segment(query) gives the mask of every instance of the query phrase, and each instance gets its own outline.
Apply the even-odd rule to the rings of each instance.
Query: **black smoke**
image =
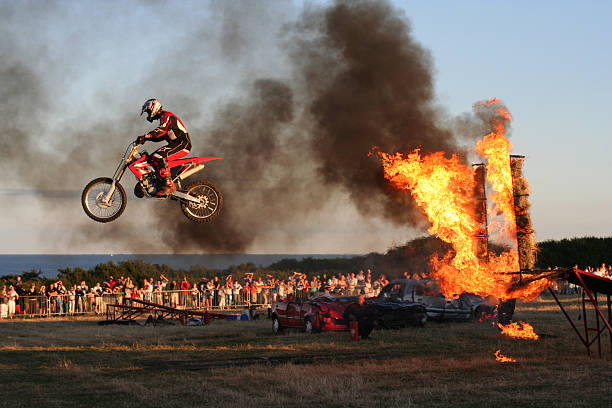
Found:
[[[225,159],[210,163],[200,176],[215,182],[225,195],[223,213],[210,224],[196,224],[181,216],[176,202],[151,202],[144,223],[123,217],[107,225],[89,223],[75,227],[73,241],[94,240],[121,241],[127,251],[140,252],[144,248],[177,251],[234,252],[245,251],[272,231],[283,231],[286,225],[299,218],[316,220],[316,213],[345,193],[365,218],[390,220],[396,224],[423,228],[424,218],[407,193],[394,191],[384,180],[380,163],[367,155],[375,145],[386,152],[407,151],[420,147],[423,152],[441,151],[464,153],[461,142],[481,135],[470,132],[471,117],[459,118],[463,131],[453,131],[448,118],[435,100],[433,59],[429,51],[414,39],[408,18],[387,1],[354,0],[307,6],[296,20],[288,21],[276,37],[287,59],[278,61],[284,67],[265,76],[246,73],[243,85],[209,112],[199,112],[197,94],[213,83],[201,80],[207,68],[197,53],[208,44],[211,28],[204,23],[182,46],[167,50],[151,72],[143,72],[141,82],[154,91],[141,96],[140,100],[171,93],[174,105],[166,107],[186,120],[194,146],[193,155],[221,155]],[[115,114],[109,122],[112,108],[93,111],[91,117],[79,124],[65,123],[48,149],[39,146],[37,138],[50,110],[61,116],[61,109],[53,105],[46,78],[16,57],[0,61],[0,77],[4,100],[0,112],[8,119],[7,132],[0,134],[0,148],[10,152],[6,166],[22,184],[39,190],[74,189],[96,176],[112,174],[119,150],[141,130],[136,124],[118,130],[118,123],[135,123],[131,114]],[[224,3],[212,3],[219,17],[220,43],[228,70],[236,67],[242,59],[267,57],[250,52],[250,42],[257,38],[260,29],[247,30],[245,20],[266,2]],[[9,35],[0,47],[3,54],[15,54]],[[22,163],[31,159],[41,163],[36,172]],[[108,90],[100,91],[101,101],[113,100]],[[285,230],[282,235],[291,241],[293,232]],[[125,178],[126,190],[131,191],[133,184]],[[55,63],[51,58],[41,56],[50,65]]]
[[[298,24],[289,48],[307,99],[307,113],[312,120],[311,145],[318,163],[319,174],[329,186],[345,188],[364,216],[388,217],[398,223],[417,225],[422,221],[421,213],[416,210],[409,195],[390,190],[383,176],[379,163],[366,155],[374,145],[387,152],[408,151],[419,147],[424,152],[460,150],[452,133],[440,126],[441,119],[435,106],[432,56],[412,37],[410,23],[401,12],[384,1],[338,1],[329,8],[305,15]]]

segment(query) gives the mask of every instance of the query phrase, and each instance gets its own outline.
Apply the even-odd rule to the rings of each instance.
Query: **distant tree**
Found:
[[[603,263],[609,264],[612,263],[612,238],[588,237],[576,238],[544,241],[538,244],[540,250],[536,265],[541,268],[556,267],[572,267],[575,265],[583,269],[587,266],[597,267]]]

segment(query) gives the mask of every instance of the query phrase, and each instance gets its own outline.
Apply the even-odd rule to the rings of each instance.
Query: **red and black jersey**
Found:
[[[188,152],[191,148],[191,143],[189,135],[182,121],[174,114],[168,111],[162,111],[160,119],[160,125],[155,129],[145,135],[145,138],[157,142],[164,140],[171,146],[182,145]]]

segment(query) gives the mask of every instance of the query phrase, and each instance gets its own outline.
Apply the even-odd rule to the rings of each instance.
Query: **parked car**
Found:
[[[271,316],[273,324],[273,330],[276,334],[286,328],[300,329],[309,333],[316,331],[341,331],[348,330],[348,326],[343,317],[344,312],[349,305],[357,301],[357,296],[350,296],[334,297],[326,294],[303,301],[296,299],[279,300],[274,302],[271,307]],[[425,308],[421,305],[413,302],[385,302],[375,298],[369,299],[365,302],[372,310],[376,325],[382,328],[403,326],[411,324],[423,324],[426,320]]]
[[[408,279],[402,279],[391,282],[382,289],[378,297],[381,302],[412,302],[420,304],[425,308],[428,319],[439,320],[469,320],[473,318],[481,319],[494,313],[496,306],[495,302],[491,299],[486,298],[470,293],[463,293],[457,297],[452,299],[446,298],[442,294],[438,284],[435,280],[427,279],[420,280]]]

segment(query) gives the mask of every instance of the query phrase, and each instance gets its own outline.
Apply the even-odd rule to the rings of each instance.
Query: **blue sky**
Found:
[[[611,170],[611,118],[612,29],[608,19],[612,14],[612,2],[606,1],[480,1],[393,1],[411,22],[414,36],[431,54],[435,69],[437,104],[455,115],[470,111],[474,102],[496,96],[505,102],[514,119],[511,136],[515,154],[526,154],[525,172],[532,187],[532,217],[538,240],[590,235],[609,236],[612,217],[609,210],[612,194],[608,176]],[[89,121],[106,122],[116,142],[123,132],[136,135],[149,129],[148,124],[136,115],[141,103],[154,94],[170,106],[189,106],[182,112],[192,126],[205,126],[216,106],[229,98],[240,98],[244,84],[257,77],[282,76],[290,69],[278,45],[279,31],[306,7],[323,2],[174,1],[146,2],[59,1],[51,2],[19,2],[1,17],[3,32],[16,40],[4,49],[18,51],[3,60],[8,65],[13,59],[25,61],[38,76],[51,78],[43,86],[54,97],[51,106],[37,116],[36,138],[51,149],[67,128],[87,135]],[[13,189],[25,187],[8,174],[0,184],[0,213],[5,214],[0,229],[0,252],[124,252],[119,244],[76,243],[69,238],[79,228],[98,228],[82,215],[77,199],[53,196],[53,207],[36,196],[15,194]],[[339,195],[320,215],[268,232],[250,250],[254,252],[378,252],[424,232],[361,217],[346,198]],[[111,172],[124,145],[92,140],[91,145],[101,159],[90,169],[74,169],[83,175],[73,187],[76,192],[90,179]],[[238,56],[226,55],[217,24],[227,12],[243,13],[240,32],[258,34],[246,40]],[[127,217],[143,214],[145,219],[148,203],[129,201]],[[198,101],[190,104],[174,91],[180,89]],[[187,40],[195,33],[206,40],[195,46]],[[170,79],[155,84],[142,79],[157,76]],[[148,246],[146,252],[163,252],[165,248]],[[151,220],[142,220],[144,227],[152,230]],[[195,64],[199,67],[197,75],[189,71]],[[299,238],[286,240],[292,230]],[[167,63],[160,67],[159,60],[167,57]],[[112,123],[118,117],[125,123]]]
[[[605,1],[538,1],[534,2],[469,1],[465,2],[397,2],[405,11],[413,23],[415,35],[433,54],[437,71],[437,90],[441,103],[455,113],[463,112],[476,100],[496,96],[505,102],[514,118],[511,140],[514,146],[514,153],[527,155],[525,171],[531,185],[532,216],[538,239],[553,239],[586,235],[609,236],[612,218],[609,210],[612,194],[608,176],[612,168],[612,148],[609,140],[612,136],[610,96],[612,92],[612,55],[609,51],[612,40],[612,29],[608,18],[612,13],[612,3]]]

